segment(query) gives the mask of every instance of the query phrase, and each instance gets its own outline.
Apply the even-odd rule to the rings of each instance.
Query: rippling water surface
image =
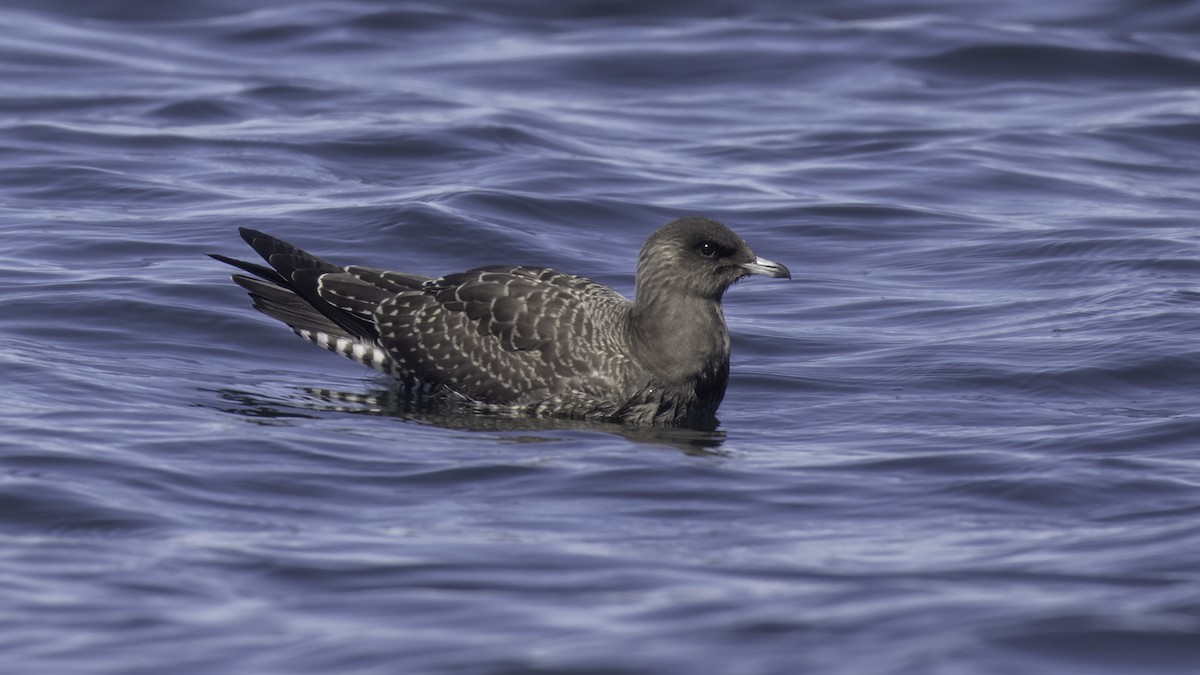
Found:
[[[0,643],[7,671],[26,673],[726,672],[731,673],[1195,673],[1200,661],[1200,199],[1200,2],[626,2],[542,3],[153,2],[8,2],[0,12],[0,525]],[[761,255],[790,265],[794,282],[746,281],[725,297],[735,350],[731,383],[715,434],[437,414],[387,401],[387,386],[354,364],[308,346],[256,312],[207,253],[243,254],[237,226],[261,228],[339,261],[438,274],[496,262],[540,264],[587,275],[630,293],[635,250],[657,225],[692,212],[730,223]]]

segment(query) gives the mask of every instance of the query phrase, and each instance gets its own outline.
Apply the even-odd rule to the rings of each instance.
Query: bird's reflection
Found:
[[[267,419],[310,418],[329,413],[364,415],[396,418],[406,422],[456,430],[476,432],[548,432],[572,430],[597,431],[616,435],[635,442],[670,446],[689,454],[706,455],[721,455],[725,432],[716,428],[716,419],[712,420],[711,428],[696,429],[672,427],[636,426],[610,422],[511,415],[479,411],[437,399],[390,387],[378,387],[362,392],[346,392],[323,388],[296,388],[294,395],[283,397],[240,389],[226,388],[214,390],[224,404],[216,407],[224,411],[248,417]],[[521,436],[522,441],[535,442],[553,440],[548,436]]]

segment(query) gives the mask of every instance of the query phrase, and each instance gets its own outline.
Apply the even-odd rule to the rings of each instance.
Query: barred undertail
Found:
[[[293,331],[302,338],[316,345],[378,371],[391,375],[395,374],[396,366],[394,362],[386,352],[378,346],[346,336],[332,335],[326,332],[293,327]]]

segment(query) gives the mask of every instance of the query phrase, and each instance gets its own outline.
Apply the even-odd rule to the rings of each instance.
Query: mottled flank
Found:
[[[337,267],[272,236],[244,228],[240,234],[271,267],[214,256],[255,276],[234,275],[232,279],[249,292],[255,308],[283,322],[307,341],[397,378],[408,389],[494,411],[614,420],[638,424],[712,426],[728,380],[730,342],[721,307],[722,294],[738,279],[751,274],[790,278],[787,267],[755,256],[744,240],[711,218],[686,217],[663,226],[647,240],[638,258],[635,301],[585,278],[531,266],[489,266],[436,278],[357,266]]]

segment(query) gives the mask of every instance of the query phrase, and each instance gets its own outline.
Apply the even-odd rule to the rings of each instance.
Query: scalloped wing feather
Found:
[[[382,302],[374,314],[380,342],[395,360],[420,380],[438,382],[472,399],[494,402],[535,402],[538,392],[564,383],[586,392],[596,371],[604,372],[606,364],[593,362],[600,353],[616,359],[628,351],[616,344],[619,324],[630,302],[616,292],[584,278],[540,268],[490,266],[424,282],[422,293],[400,293]]]

